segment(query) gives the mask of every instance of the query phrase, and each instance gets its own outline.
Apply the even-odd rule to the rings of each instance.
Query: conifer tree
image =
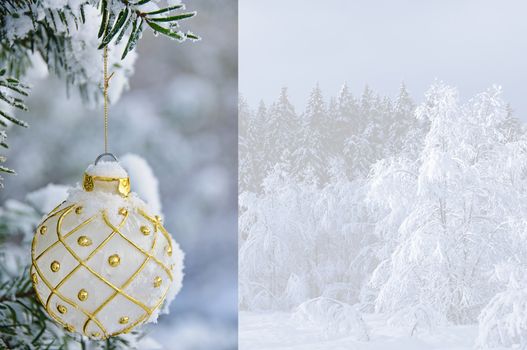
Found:
[[[239,164],[238,168],[239,170],[239,191],[242,192],[248,190],[252,182],[250,176],[251,166],[249,160],[251,153],[249,137],[249,129],[251,125],[251,111],[244,97],[240,95],[238,99],[238,142]]]
[[[266,104],[261,100],[256,111],[251,119],[251,125],[248,130],[249,130],[250,149],[253,154],[252,158],[251,167],[252,178],[254,179],[255,183],[253,187],[256,191],[260,191],[266,175],[272,168],[273,164],[268,163],[267,160],[266,153],[271,146],[267,138],[269,133],[269,130],[266,125],[268,118],[268,109]]]
[[[293,153],[297,146],[297,142],[295,134],[300,124],[300,120],[296,114],[293,106],[289,100],[287,88],[282,87],[278,100],[269,108],[267,121],[265,125],[268,131],[266,135],[268,143],[266,155],[268,162],[272,165],[282,161],[289,161],[289,157]]]
[[[338,113],[338,105],[336,99],[333,97],[331,97],[328,104],[327,111],[327,121],[328,131],[323,137],[323,146],[327,153],[328,161],[328,169],[331,165],[329,160],[334,160],[342,157],[342,147],[343,145],[342,138],[337,134],[342,133],[339,111]]]
[[[340,90],[336,100],[337,116],[336,124],[333,137],[335,138],[335,151],[342,155],[346,144],[346,140],[353,136],[358,135],[362,130],[362,124],[365,122],[360,117],[356,100],[352,94],[347,84],[344,84]]]
[[[401,149],[408,133],[416,127],[417,120],[414,114],[415,108],[415,104],[409,94],[404,83],[400,87],[399,93],[394,103],[393,110],[393,114],[391,112],[389,124],[388,133],[391,137],[390,143],[390,147],[394,153]]]
[[[301,179],[308,182],[320,184],[324,180],[327,173],[324,162],[325,158],[325,151],[322,144],[324,134],[325,136],[327,128],[326,119],[326,107],[318,83],[311,93],[304,113],[301,119],[299,139],[299,146],[293,153],[293,173]]]
[[[354,130],[347,138],[344,145],[344,153],[347,164],[351,165],[347,172],[350,178],[364,177],[368,174],[370,166],[375,158],[374,144],[371,142],[375,136],[376,122],[374,114],[375,108],[375,97],[371,89],[366,85],[357,106],[358,111],[357,118],[350,118],[352,125],[351,129]]]

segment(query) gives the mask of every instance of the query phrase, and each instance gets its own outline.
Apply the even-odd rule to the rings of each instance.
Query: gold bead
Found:
[[[50,266],[51,270],[54,272],[56,272],[60,270],[60,263],[57,261],[53,261]]]
[[[69,324],[68,323],[65,327],[66,330],[70,332],[75,332],[75,327]]]
[[[98,338],[102,335],[98,332],[92,332],[91,335],[91,337],[96,338]]]
[[[120,208],[118,212],[119,214],[124,216],[128,214],[128,210],[126,208],[122,207],[123,208]]]
[[[82,206],[78,206],[75,210],[76,215],[77,214],[81,214],[83,210],[83,207]]]
[[[38,284],[37,274],[36,273],[32,273],[31,277],[32,279],[32,281],[35,285]]]
[[[118,254],[113,254],[115,255],[111,255],[108,259],[108,262],[110,266],[115,267],[119,265],[120,263],[120,258]]]
[[[89,246],[92,244],[92,240],[89,237],[85,236],[80,236],[77,241],[79,245],[84,247]]]
[[[155,288],[157,288],[161,286],[162,282],[162,278],[158,276],[157,275],[154,279],[154,283],[153,283]]]
[[[87,300],[88,296],[88,292],[84,289],[81,289],[78,293],[78,298],[80,301],[84,301]]]
[[[172,256],[172,248],[169,244],[166,248],[166,252],[168,256]]]
[[[39,231],[40,233],[40,234],[44,235],[47,231],[47,226],[43,225],[44,226],[41,226]]]
[[[67,308],[63,305],[58,305],[57,308],[58,312],[62,314],[65,314],[67,312]]]
[[[122,324],[127,324],[129,321],[129,317],[127,316],[122,316],[121,318],[120,316],[119,323]]]
[[[150,233],[150,228],[146,226],[142,226],[141,225],[140,230],[144,235],[149,235]]]

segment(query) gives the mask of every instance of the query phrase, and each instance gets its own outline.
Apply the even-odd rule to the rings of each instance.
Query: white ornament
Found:
[[[71,189],[67,200],[51,211],[38,226],[32,244],[32,259],[31,276],[37,296],[51,317],[70,331],[81,333],[91,338],[102,339],[129,331],[136,326],[156,320],[162,306],[169,303],[180,290],[183,276],[183,254],[178,245],[163,227],[159,216],[152,216],[148,211],[147,205],[130,190],[130,183],[127,172],[116,162],[97,162],[86,169],[83,186]]]

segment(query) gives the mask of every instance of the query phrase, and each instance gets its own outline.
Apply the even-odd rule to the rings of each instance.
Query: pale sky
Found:
[[[504,97],[512,106],[518,116],[527,121],[527,13],[527,1],[521,0],[362,0],[239,0],[239,89],[254,107],[261,98],[267,103],[276,99],[282,86],[287,86],[292,100],[297,109],[302,110],[310,90],[318,81],[326,97],[336,95],[341,85],[346,81],[355,94],[360,94],[365,84],[383,95],[396,96],[401,80],[405,82],[413,97],[420,101],[425,90],[436,78],[458,87],[462,99],[466,99],[494,84],[502,85]]]

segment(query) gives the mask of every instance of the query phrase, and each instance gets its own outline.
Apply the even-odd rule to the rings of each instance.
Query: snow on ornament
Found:
[[[32,256],[31,277],[37,297],[51,317],[71,332],[77,332],[95,339],[102,339],[130,331],[135,327],[148,322],[155,322],[164,303],[166,308],[181,288],[183,263],[183,252],[162,225],[161,218],[150,213],[147,205],[130,190],[130,180],[126,172],[117,161],[99,162],[102,154],[85,172],[82,186],[71,189],[68,198],[49,213],[38,226],[32,244]]]

